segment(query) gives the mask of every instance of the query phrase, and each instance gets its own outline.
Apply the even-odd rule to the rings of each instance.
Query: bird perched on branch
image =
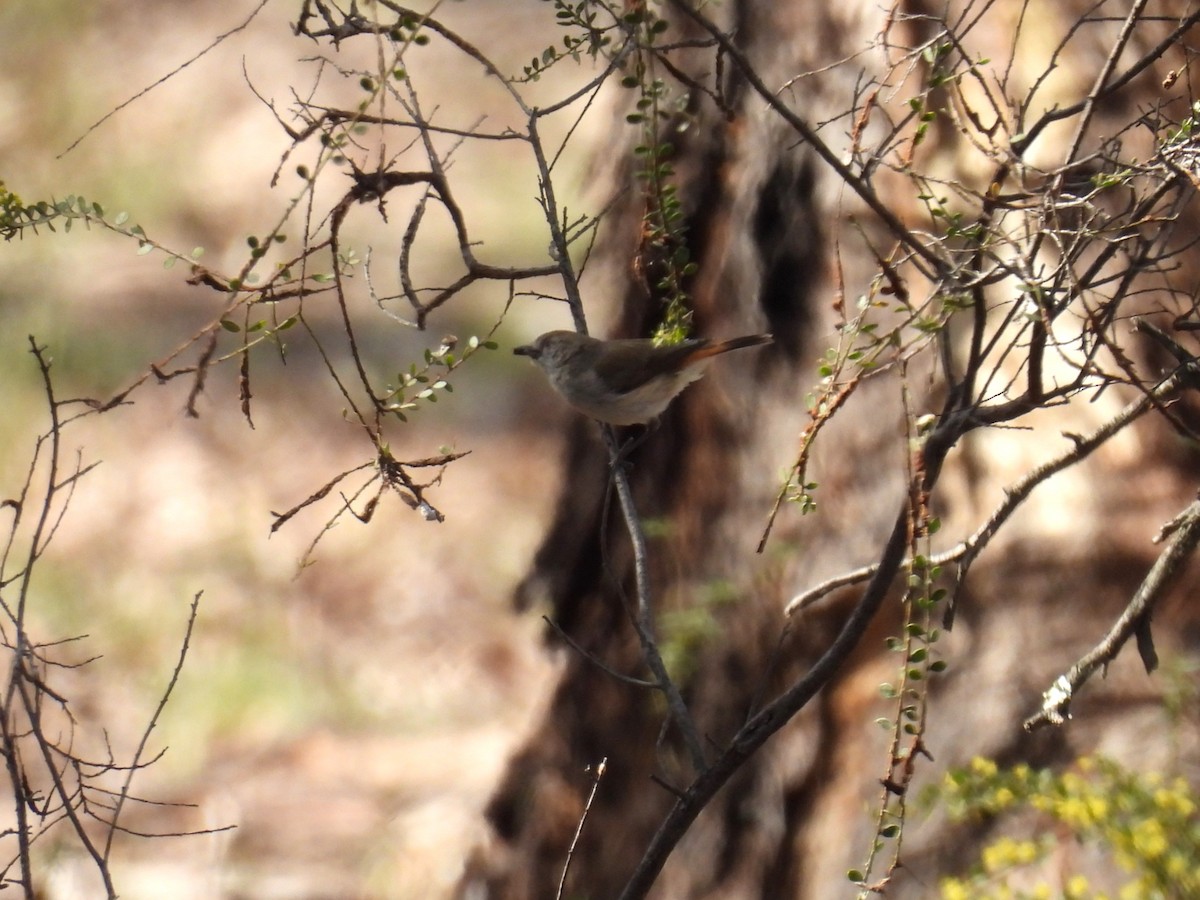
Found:
[[[528,356],[544,371],[555,389],[576,409],[602,422],[614,425],[629,425],[645,423],[657,418],[683,389],[701,377],[713,357],[730,351],[770,343],[773,337],[768,334],[749,335],[722,341],[691,339],[670,346],[656,346],[651,339],[626,339],[602,340],[570,331],[551,331],[540,336],[532,344],[516,347],[513,354]]]

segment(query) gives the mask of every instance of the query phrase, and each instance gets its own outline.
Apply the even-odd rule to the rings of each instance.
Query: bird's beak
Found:
[[[513,353],[515,355],[523,355],[535,359],[539,355],[536,347],[532,345],[523,345],[514,348]]]

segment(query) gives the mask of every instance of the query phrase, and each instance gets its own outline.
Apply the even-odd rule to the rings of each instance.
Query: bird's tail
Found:
[[[722,341],[714,341],[696,349],[693,355],[693,359],[702,359],[739,349],[771,343],[774,337],[768,333],[742,336]]]

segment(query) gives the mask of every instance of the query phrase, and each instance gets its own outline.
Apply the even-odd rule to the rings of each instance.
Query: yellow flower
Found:
[[[1006,837],[1002,837],[982,850],[981,861],[985,870],[990,873],[996,873],[1015,866],[1026,865],[1037,860],[1040,852],[1037,844],[1032,841],[1019,841]]]
[[[976,774],[985,777],[992,777],[997,774],[998,768],[994,760],[976,756],[972,759],[970,765],[971,771]]]
[[[1154,802],[1158,807],[1167,812],[1174,812],[1183,817],[1191,816],[1195,810],[1195,803],[1188,795],[1187,783],[1181,784],[1177,781],[1173,784],[1171,789],[1159,788],[1154,793]]]
[[[1195,880],[1193,863],[1183,853],[1176,849],[1169,853],[1165,863],[1164,870],[1169,877],[1177,882]]]
[[[1134,850],[1145,860],[1155,860],[1166,854],[1169,846],[1169,841],[1161,823],[1152,819],[1143,819],[1136,823],[1132,830],[1132,842]]]
[[[1076,828],[1085,828],[1092,824],[1095,820],[1093,813],[1092,805],[1078,796],[1069,796],[1061,801],[1053,810],[1056,816],[1066,824]]]
[[[1085,897],[1089,886],[1088,880],[1085,876],[1077,874],[1068,879],[1065,885],[1063,894],[1066,900],[1074,900]]]
[[[1100,822],[1105,820],[1109,812],[1109,803],[1106,797],[1096,794],[1094,794],[1086,798],[1086,806],[1089,814],[1093,822]]]

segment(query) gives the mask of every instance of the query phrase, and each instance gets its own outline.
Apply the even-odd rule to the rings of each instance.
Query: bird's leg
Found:
[[[632,452],[643,443],[652,430],[654,422],[637,426],[629,426],[633,432],[621,442],[613,459],[612,466],[614,470],[620,466],[625,466]]]

